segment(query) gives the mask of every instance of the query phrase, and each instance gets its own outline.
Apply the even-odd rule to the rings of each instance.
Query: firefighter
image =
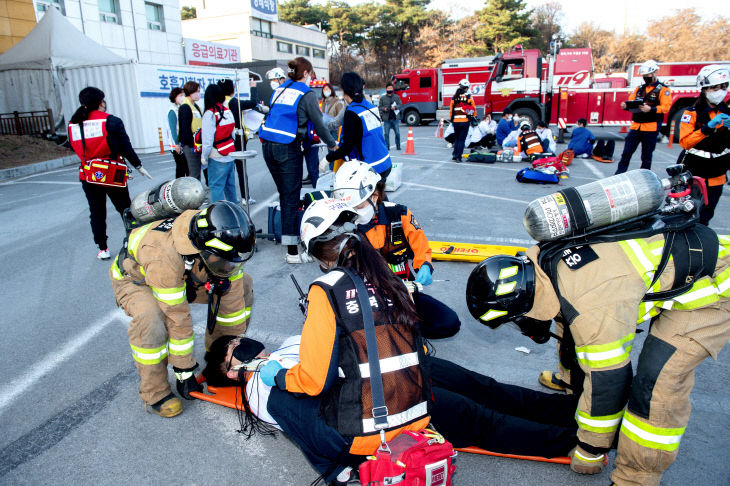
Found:
[[[97,259],[110,260],[106,231],[106,198],[109,197],[120,216],[131,204],[127,183],[127,168],[123,156],[143,175],[151,179],[149,172],[142,167],[142,163],[132,147],[122,121],[117,117],[106,113],[107,107],[104,92],[94,87],[86,87],[78,94],[81,105],[73,115],[68,125],[68,134],[70,145],[81,161],[79,169],[79,178],[89,205],[91,230],[98,248]]]
[[[172,417],[182,412],[182,402],[172,394],[167,378],[168,354],[177,380],[176,389],[183,398],[192,399],[190,393],[200,389],[194,374],[197,364],[193,355],[193,324],[188,303],[208,303],[208,324],[205,340],[206,349],[220,335],[243,335],[249,323],[253,298],[252,278],[242,269],[244,263],[253,253],[255,242],[255,229],[247,213],[239,206],[228,201],[221,201],[201,210],[187,210],[176,218],[153,222],[132,231],[125,246],[113,262],[110,272],[116,302],[132,319],[128,332],[133,357],[141,380],[139,393],[147,411],[166,417]]]
[[[616,485],[658,486],[663,472],[674,460],[690,416],[690,394],[694,381],[694,370],[709,356],[715,358],[730,337],[730,236],[719,236],[703,225],[697,224],[680,233],[672,233],[671,258],[662,259],[666,236],[661,233],[649,237],[586,245],[561,251],[552,259],[548,250],[541,255],[538,245],[528,249],[525,255],[491,257],[479,264],[469,278],[466,294],[469,311],[480,322],[493,328],[512,320],[525,334],[540,342],[547,342],[552,318],[559,322],[561,367],[568,371],[561,377],[579,396],[576,418],[578,425],[578,445],[572,453],[571,468],[580,474],[600,473],[605,455],[618,438],[616,465],[611,477]],[[653,320],[639,358],[635,378],[632,373],[630,354],[638,322]],[[667,263],[654,282],[654,277],[662,262]]]
[[[724,100],[727,95],[730,73],[726,67],[718,65],[710,65],[702,68],[697,77],[697,85],[701,92],[694,105],[685,110],[680,121],[680,144],[685,150],[680,159],[685,166],[692,174],[703,178],[707,187],[708,197],[708,204],[702,207],[700,214],[700,223],[707,225],[712,218],[727,179],[726,172],[730,168],[730,109]]]
[[[615,174],[626,173],[630,160],[640,143],[642,147],[641,154],[641,168],[651,170],[652,155],[656,146],[658,135],[664,116],[671,108],[671,94],[670,89],[657,80],[656,72],[660,69],[655,60],[649,60],[640,65],[639,72],[645,83],[635,89],[633,93],[629,95],[628,101],[643,100],[642,104],[638,106],[637,112],[633,113],[629,132],[625,139],[624,149]],[[626,102],[621,102],[621,109],[629,109]]]
[[[357,161],[348,161],[341,166],[335,175],[333,196],[345,200],[358,214],[358,230],[366,236],[374,248],[379,251],[393,272],[405,281],[414,281],[422,286],[430,285],[433,281],[432,251],[426,236],[417,219],[406,206],[385,201],[385,185],[367,164]],[[413,298],[420,318],[421,333],[427,338],[443,338],[455,335],[460,330],[460,321],[456,313],[445,304],[420,291],[416,291]]]
[[[476,117],[476,106],[470,92],[470,82],[466,79],[460,80],[457,89],[451,100],[450,107],[450,121],[453,123],[455,138],[451,160],[458,162],[462,162],[462,156],[470,125],[470,118]]]
[[[407,290],[389,270],[376,251],[357,230],[352,221],[358,216],[343,201],[332,199],[314,201],[304,213],[301,226],[302,245],[326,273],[312,283],[309,290],[306,318],[302,331],[299,362],[287,371],[276,361],[269,361],[260,368],[260,379],[272,388],[267,409],[284,432],[292,438],[326,482],[334,481],[347,467],[361,462],[378,448],[380,442],[369,379],[364,379],[360,370],[369,369],[364,332],[364,320],[354,282],[342,269],[347,269],[367,283],[370,303],[378,344],[379,363],[384,376],[382,380],[386,412],[385,437],[390,440],[404,430],[421,430],[428,425],[428,394],[423,372],[424,347],[416,326],[418,317]]]
[[[520,134],[517,142],[517,146],[521,152],[528,156],[535,154],[542,153],[543,149],[541,141],[539,136],[532,128],[529,122],[525,120],[520,127]]]

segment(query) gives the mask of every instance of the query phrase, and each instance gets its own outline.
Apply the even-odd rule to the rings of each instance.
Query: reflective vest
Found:
[[[657,81],[649,85],[645,84],[638,88],[636,95],[636,99],[643,99],[644,103],[654,108],[660,104],[659,98],[662,90],[665,86],[661,82]],[[659,113],[646,113],[640,112],[632,114],[632,121],[639,123],[648,123],[657,122],[657,130],[663,119],[663,114]],[[646,93],[649,86],[653,87],[652,91],[647,94]]]
[[[392,165],[387,145],[385,141],[382,126],[382,122],[374,105],[365,100],[358,103],[353,102],[346,109],[358,115],[362,123],[363,136],[361,145],[362,154],[355,148],[349,157],[359,160],[368,164],[379,174],[389,169]]]
[[[216,128],[214,138],[213,147],[223,156],[227,155],[235,150],[235,143],[232,136],[235,126],[235,121],[232,112],[227,107],[222,104],[218,103],[215,107],[210,110],[214,113]],[[202,133],[199,131],[195,133],[194,140],[196,145],[202,145]]]
[[[340,333],[339,348],[335,353],[339,356],[339,381],[323,396],[323,411],[328,424],[346,437],[359,437],[378,434],[374,426],[372,396],[369,380],[370,371],[365,340],[364,324],[359,309],[359,302],[353,282],[342,272],[336,269],[312,282],[323,289],[335,314],[337,328]],[[394,324],[388,319],[388,315],[395,311],[381,293],[367,284],[378,343],[379,360],[388,415],[388,431],[402,427],[428,416],[428,386],[422,372],[423,350],[420,337],[410,329]]]
[[[91,112],[88,119],[83,122],[83,134],[80,124],[69,123],[68,134],[71,147],[81,161],[79,169],[79,180],[91,183],[108,186],[125,187],[127,183],[127,166],[119,156],[112,157],[110,148],[107,142],[107,131],[106,124],[109,114],[95,110]]]
[[[202,123],[202,114],[198,105],[193,102],[189,97],[185,97],[183,103],[189,106],[191,110],[192,114],[191,131],[193,133],[194,145],[194,149],[199,152],[201,150],[201,146],[195,142],[196,137],[196,133],[201,129]]]
[[[403,225],[401,216],[406,214],[407,210],[405,206],[384,202],[384,209],[389,222],[386,225],[386,230],[385,245],[380,250],[390,269],[401,279],[408,280],[410,276],[410,268],[408,260],[414,258],[414,253],[408,242],[403,229]]]
[[[284,83],[272,93],[270,104],[270,111],[264,123],[260,128],[259,133],[259,137],[263,140],[277,143],[286,144],[294,142],[297,137],[298,124],[297,109],[302,96],[311,90],[307,85],[301,82],[296,82],[289,80]]]
[[[542,153],[543,149],[541,144],[540,139],[536,132],[532,130],[524,131],[519,138],[519,147],[521,151],[528,155],[538,153]]]

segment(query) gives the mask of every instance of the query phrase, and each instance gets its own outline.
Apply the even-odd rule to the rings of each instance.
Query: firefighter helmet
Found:
[[[346,202],[348,206],[353,208],[359,205],[370,197],[374,193],[377,183],[382,179],[369,164],[354,160],[345,162],[335,173],[333,188],[333,198],[342,199]]]
[[[501,325],[525,314],[532,308],[535,291],[535,271],[533,263],[525,256],[515,256],[501,255],[488,258],[477,265],[468,278],[466,293],[466,299],[468,308],[473,317],[483,324],[495,329]]]
[[[193,245],[198,249],[206,267],[215,275],[221,277],[229,277],[238,271],[242,266],[253,254],[255,246],[255,228],[249,216],[244,209],[237,205],[228,201],[218,201],[209,207],[202,210],[196,215],[191,220],[188,236]]]
[[[659,66],[656,61],[650,59],[641,64],[639,68],[639,74],[642,76],[654,73],[659,70]]]
[[[696,83],[698,88],[703,88],[715,86],[730,82],[730,72],[726,66],[715,64],[705,66],[698,72]]]
[[[267,71],[265,75],[267,79],[272,80],[286,78],[286,76],[282,68],[277,67]]]
[[[320,242],[329,241],[342,234],[348,233],[356,237],[356,227],[353,221],[357,218],[357,213],[349,207],[347,203],[341,199],[332,198],[313,201],[303,213],[300,231],[301,243],[307,253],[311,254],[316,243]]]
[[[470,82],[465,78],[464,78],[459,81],[459,86],[463,88],[469,88],[470,86]]]

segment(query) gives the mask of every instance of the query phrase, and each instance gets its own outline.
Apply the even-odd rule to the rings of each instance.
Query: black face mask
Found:
[[[238,360],[244,363],[253,359],[265,348],[262,342],[247,338],[241,338],[240,342],[234,349],[232,355]]]
[[[644,76],[643,79],[646,85],[647,84],[651,84],[654,80],[655,79],[651,76]]]
[[[392,95],[393,93],[393,91],[391,90],[387,90],[386,92],[388,95]]]

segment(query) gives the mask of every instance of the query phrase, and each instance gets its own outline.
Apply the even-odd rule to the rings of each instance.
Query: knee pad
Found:
[[[676,351],[676,347],[650,334],[647,338],[640,354],[636,376],[634,377],[628,405],[628,409],[634,414],[645,419],[649,419],[650,413],[650,404],[654,387],[659,376],[666,363]]]

